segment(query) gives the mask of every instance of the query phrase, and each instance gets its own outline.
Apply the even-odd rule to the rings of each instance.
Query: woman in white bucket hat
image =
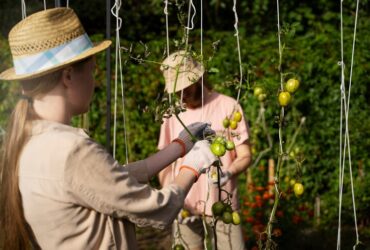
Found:
[[[194,144],[187,133],[183,131],[169,146],[146,159],[122,166],[101,146],[95,142],[81,129],[72,127],[70,123],[73,116],[87,112],[94,90],[93,74],[95,67],[95,54],[107,48],[112,42],[106,41],[93,45],[90,40],[74,11],[69,8],[55,8],[35,13],[18,23],[9,33],[9,42],[13,58],[14,67],[5,71],[0,74],[0,80],[19,80],[22,87],[22,97],[18,102],[11,116],[1,152],[0,248],[5,249],[137,249],[134,224],[162,228],[172,222],[182,206],[186,194],[203,169],[212,164],[215,158],[210,151],[207,141],[200,141]],[[160,190],[153,189],[146,182],[169,163],[186,154],[185,159],[180,176],[170,185]],[[203,123],[196,123],[189,126],[189,130],[195,135],[201,137],[207,125]]]

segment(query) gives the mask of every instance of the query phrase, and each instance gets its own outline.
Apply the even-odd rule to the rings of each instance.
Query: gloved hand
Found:
[[[206,136],[213,135],[215,132],[211,129],[209,124],[200,122],[195,122],[186,127],[191,133],[193,136],[200,140],[202,140],[206,138]],[[179,133],[179,135],[177,139],[181,140],[184,144],[185,146],[185,153],[189,152],[192,147],[193,147],[195,142],[191,140],[193,139],[192,138],[188,132],[184,129]]]
[[[198,219],[201,217],[197,215],[192,215],[188,210],[184,209],[182,209],[178,215],[178,222],[182,224],[192,223]]]
[[[221,187],[225,185],[230,179],[232,175],[229,171],[226,170],[221,172],[220,181],[220,185]],[[218,186],[217,182],[218,180],[217,175],[217,171],[212,173],[211,174],[209,180],[210,183],[217,187]]]
[[[182,166],[186,166],[191,168],[195,170],[198,174],[205,172],[205,170],[213,164],[217,159],[215,155],[211,152],[209,142],[206,140],[202,140],[197,142],[196,142],[194,146],[184,158],[184,160],[182,164]]]

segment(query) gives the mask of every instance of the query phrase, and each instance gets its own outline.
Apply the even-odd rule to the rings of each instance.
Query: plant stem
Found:
[[[275,176],[275,197],[273,206],[267,226],[266,230],[267,232],[267,240],[265,249],[271,249],[272,237],[272,231],[273,225],[272,225],[275,221],[275,215],[277,208],[278,207],[281,195],[280,190],[280,170],[282,166],[283,162],[283,154],[284,156],[283,147],[282,130],[284,118],[284,107],[282,107],[281,110],[279,124],[279,154],[277,166]]]
[[[175,113],[175,116],[183,127],[189,134],[191,137],[193,142],[196,142],[197,140],[197,139],[190,131],[182,121],[179,117],[178,114]]]

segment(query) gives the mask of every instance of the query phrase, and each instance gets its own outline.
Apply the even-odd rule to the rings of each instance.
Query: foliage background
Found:
[[[338,176],[339,154],[340,93],[340,17],[339,1],[280,1],[280,21],[284,28],[283,41],[286,47],[283,58],[283,70],[294,74],[301,80],[301,87],[287,111],[285,138],[288,143],[302,116],[307,119],[296,143],[305,158],[301,180],[305,187],[305,194],[298,200],[283,201],[282,209],[286,211],[287,216],[281,221],[284,234],[281,243],[282,249],[293,249],[288,244],[299,244],[287,236],[311,227],[316,232],[327,231],[328,242],[312,241],[306,244],[320,244],[315,249],[335,248],[338,211]],[[240,40],[244,74],[241,102],[253,132],[259,105],[252,92],[254,86],[263,86],[268,92],[268,98],[265,104],[267,124],[274,140],[274,149],[259,165],[265,165],[268,158],[277,158],[277,126],[275,117],[280,113],[276,100],[279,86],[277,29],[276,20],[276,2],[267,0],[239,1],[238,7]],[[369,176],[370,166],[370,88],[369,80],[370,62],[370,5],[368,0],[363,0],[360,6],[351,94],[349,121],[353,172],[356,196],[357,214],[360,227],[360,238],[369,244],[370,184]],[[123,68],[129,161],[142,159],[155,152],[160,123],[155,120],[153,110],[163,93],[164,85],[158,65],[151,63],[138,64],[129,59]],[[205,57],[209,58],[213,52],[212,44],[218,40],[218,49],[209,64],[214,73],[209,74],[210,82],[217,91],[236,97],[237,89],[233,81],[238,78],[239,70],[233,25],[232,0],[213,0],[204,2],[204,43]],[[133,55],[144,54],[146,45],[150,54],[146,59],[159,62],[163,60],[165,48],[165,27],[162,0],[137,1],[129,0],[123,2],[121,14],[123,21],[121,32],[122,46],[129,48],[133,46]],[[91,110],[88,115],[90,133],[97,141],[106,144],[106,104],[105,57],[102,53],[98,58],[97,87]],[[70,6],[76,10],[89,34],[96,34],[93,40],[101,40],[105,33],[105,1],[70,1]],[[9,29],[21,19],[20,4],[10,0],[2,0],[0,4],[0,71],[11,66],[11,58],[6,38]],[[4,132],[7,119],[19,93],[18,84],[0,82],[0,133]],[[347,85],[348,81],[354,20],[355,2],[344,1],[344,45]],[[350,192],[348,167],[346,165],[342,225],[349,232],[346,238],[349,248],[354,242],[353,217]],[[315,224],[316,219],[308,218],[299,227],[287,219],[303,203],[312,207],[317,196],[321,201],[320,225]],[[178,20],[178,11],[175,1],[169,1],[171,52],[176,49],[175,43],[182,40],[183,29]],[[126,162],[121,113],[118,119],[117,158]],[[190,32],[189,38],[194,50],[199,53],[201,32],[197,29]],[[257,152],[267,146],[263,135],[257,131],[252,136]],[[26,1],[28,13],[43,9],[42,1]],[[288,161],[282,175],[298,179],[293,164]],[[244,175],[240,179],[241,197],[247,197]],[[195,20],[196,27],[200,27],[198,14]],[[250,169],[256,179],[257,169]],[[115,26],[115,20],[112,20],[112,36]],[[75,124],[81,124],[82,118],[77,118]],[[310,233],[316,238],[321,234]],[[124,59],[128,59],[128,54],[124,52]],[[250,228],[245,221],[246,232]],[[119,100],[118,109],[123,110]],[[110,58],[114,63],[114,52]],[[199,1],[196,5],[199,13]],[[112,98],[114,89],[112,84]]]

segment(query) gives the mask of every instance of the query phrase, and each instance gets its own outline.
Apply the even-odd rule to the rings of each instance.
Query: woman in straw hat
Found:
[[[106,41],[93,45],[73,10],[68,8],[55,8],[36,13],[26,18],[16,25],[9,33],[9,42],[13,58],[14,67],[0,74],[0,80],[19,80],[22,87],[22,95],[11,115],[1,154],[1,170],[0,249],[137,249],[134,224],[162,228],[173,221],[183,204],[184,198],[192,185],[204,168],[212,164],[215,159],[211,152],[207,141],[202,140],[194,144],[187,133],[182,131],[176,139],[167,147],[146,159],[123,166],[118,163],[103,147],[92,141],[84,131],[70,126],[71,117],[87,111],[94,91],[94,82],[95,54],[107,48],[112,42]],[[167,165],[185,154],[185,160],[180,174],[171,185],[160,190],[152,189],[146,182]],[[201,137],[208,126],[203,123],[194,123],[187,128],[196,136]]]

